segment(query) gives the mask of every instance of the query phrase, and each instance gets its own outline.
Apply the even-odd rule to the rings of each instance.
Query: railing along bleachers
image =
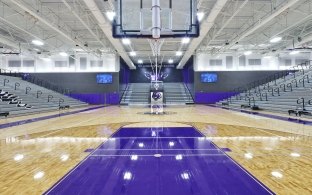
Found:
[[[236,108],[259,110],[274,112],[293,114],[293,113],[299,116],[307,116],[311,115],[312,109],[311,101],[307,104],[305,100],[312,99],[312,61],[306,61],[306,62],[292,67],[288,70],[273,74],[265,78],[234,89],[235,95],[217,102],[217,105]]]

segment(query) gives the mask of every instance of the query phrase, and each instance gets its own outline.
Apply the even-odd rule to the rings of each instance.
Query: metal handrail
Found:
[[[31,87],[26,87],[26,91],[25,89],[26,93],[27,95],[30,90],[31,92]]]
[[[61,105],[61,103],[64,103],[64,99],[63,98],[59,98],[59,108]]]
[[[53,95],[48,95],[48,102],[50,102],[50,99],[53,99]]]
[[[295,79],[291,81],[291,83],[295,83],[295,87],[298,87],[298,83],[297,79]]]
[[[16,91],[18,86],[19,87],[20,87],[20,83],[18,82],[16,82],[14,88]]]
[[[302,104],[302,109],[305,110],[305,98],[301,97],[297,99],[297,104]],[[299,101],[302,100],[301,102]]]
[[[285,86],[288,88],[288,86],[291,90],[292,92],[293,90],[292,83],[289,83]]]
[[[305,75],[304,77],[299,80],[300,81],[298,82],[303,84],[303,87],[305,87],[305,79],[307,79],[307,82],[310,83],[309,79],[309,75]]]
[[[38,98],[40,98],[38,97],[42,95],[42,91],[38,90],[37,93],[36,97]]]
[[[7,83],[9,83],[9,80],[5,78],[3,84],[4,87],[6,84]]]

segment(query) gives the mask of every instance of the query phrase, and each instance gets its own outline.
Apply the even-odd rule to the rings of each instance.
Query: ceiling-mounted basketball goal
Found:
[[[117,13],[113,25],[113,37],[118,38],[155,38],[152,35],[153,30],[155,35],[156,28],[159,28],[159,37],[162,38],[194,37],[199,37],[199,24],[197,18],[197,0],[156,0],[157,4],[154,0],[117,0],[116,3]],[[155,26],[155,22],[153,25],[153,18],[159,10],[160,17],[159,26]]]

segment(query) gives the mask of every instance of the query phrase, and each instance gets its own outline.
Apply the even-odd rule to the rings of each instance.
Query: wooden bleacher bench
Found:
[[[9,113],[10,112],[0,112],[0,116],[8,117]]]

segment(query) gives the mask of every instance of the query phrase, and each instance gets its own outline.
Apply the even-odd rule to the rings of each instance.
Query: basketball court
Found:
[[[0,194],[23,194],[68,195],[72,194],[117,195],[158,195],[295,194],[312,194],[312,79],[312,32],[311,1],[299,0],[278,1],[264,0],[46,0],[35,1],[17,0],[2,0],[0,19],[0,44],[1,48],[0,81]]]

